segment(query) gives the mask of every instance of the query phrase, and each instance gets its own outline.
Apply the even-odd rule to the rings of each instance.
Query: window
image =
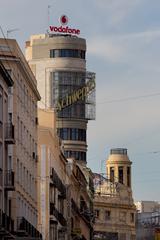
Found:
[[[86,152],[78,151],[64,151],[64,154],[66,158],[75,158],[75,160],[86,161]]]
[[[106,222],[107,220],[111,220],[111,211],[107,210],[105,212],[105,218]]]
[[[111,182],[114,182],[114,167],[110,167],[110,178]]]
[[[58,129],[58,134],[61,139],[66,140],[81,141],[86,141],[86,131],[85,129],[69,128],[62,128]]]
[[[65,232],[61,229],[59,229],[58,232],[58,240],[64,240],[65,238]]]
[[[0,122],[0,139],[2,139],[3,133],[3,128],[1,120]]]
[[[130,215],[130,219],[131,223],[134,223],[134,213],[131,213]]]
[[[50,188],[50,202],[56,204],[56,188],[53,186],[54,187]]]
[[[59,100],[64,99],[68,96],[70,96],[76,90],[84,86],[86,82],[86,73],[84,72],[65,72],[61,71],[59,72],[51,72],[51,90],[52,88],[51,95],[51,107],[57,107]],[[60,111],[58,113],[58,117],[72,118],[80,118],[84,119],[86,115],[85,102],[85,98],[83,101],[82,99],[77,101],[73,104],[68,105],[68,107],[64,108]],[[69,98],[68,101],[70,102]]]
[[[17,170],[16,174],[17,178],[17,182],[19,182],[19,159],[17,159]]]
[[[87,210],[87,206],[85,201],[83,197],[81,195],[80,200],[80,212],[82,212],[86,210]]]
[[[2,143],[0,143],[0,169],[4,168],[3,167],[3,156],[2,147]]]
[[[123,184],[123,167],[119,167],[118,170],[119,179],[119,183]]]
[[[28,179],[30,178],[28,176],[29,174],[27,169],[26,178],[26,188],[27,192],[29,192],[29,188],[28,190],[29,184]]]
[[[131,187],[131,180],[130,167],[127,167],[127,186],[130,187]]]
[[[135,240],[136,238],[136,236],[135,235],[131,235],[131,240]]]
[[[20,179],[20,183],[22,186],[22,163],[20,163],[20,169],[19,173]]]
[[[126,240],[126,233],[120,233],[119,236],[119,240]]]
[[[85,52],[84,50],[72,49],[51,49],[50,52],[50,58],[62,57],[66,57],[77,58],[85,59]]]
[[[2,201],[3,203],[2,198],[2,191],[0,189],[0,210],[2,210]]]
[[[8,170],[11,170],[12,168],[12,156],[10,154],[8,157]]]
[[[53,220],[50,224],[50,240],[57,240],[57,222],[53,222]]]
[[[64,200],[59,194],[58,199],[58,210],[63,216],[64,210]]]
[[[2,93],[0,91],[0,122],[3,122],[3,102]],[[0,87],[0,89],[1,89],[1,88]]]
[[[126,222],[126,212],[120,212],[120,221],[124,223]]]
[[[99,218],[100,214],[100,210],[98,209],[96,209],[95,212],[95,218]]]
[[[23,187],[25,187],[25,167],[23,167]]]

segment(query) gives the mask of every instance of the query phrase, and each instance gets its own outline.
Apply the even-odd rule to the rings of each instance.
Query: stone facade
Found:
[[[95,188],[94,209],[95,213],[94,236],[95,240],[101,239],[110,240],[108,239],[121,240],[135,240],[135,215],[136,211],[132,196],[131,183],[131,163],[127,155],[127,149],[112,149],[109,157],[106,164],[108,173],[107,177],[102,175],[96,174],[94,180]],[[128,171],[127,166],[129,169]]]
[[[92,174],[90,170],[85,167],[83,171],[74,159],[65,159],[63,152],[63,147],[56,133],[55,116],[54,112],[50,110],[39,109],[39,114],[38,149],[39,156],[38,179],[38,200],[39,218],[38,223],[39,227],[42,231],[44,239],[65,239],[84,239],[88,240],[91,239],[93,223],[93,216],[92,201],[93,195],[90,189]]]
[[[14,219],[14,233],[23,237],[23,234],[29,237],[25,239],[30,239],[32,235],[38,239],[42,237],[37,230],[37,175],[35,174],[37,170],[37,101],[41,99],[36,85],[36,80],[21,51],[16,41],[9,39],[0,39],[0,58],[11,77],[12,77],[14,84],[10,89],[8,100],[8,120],[14,127],[14,145],[9,144],[7,161],[8,163],[8,168],[14,172],[14,190],[8,194],[10,216]]]

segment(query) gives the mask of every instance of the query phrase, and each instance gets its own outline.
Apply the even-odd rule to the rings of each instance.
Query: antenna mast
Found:
[[[19,29],[17,28],[13,29],[11,29],[7,30],[7,38],[8,38],[10,33],[15,31],[19,31]]]

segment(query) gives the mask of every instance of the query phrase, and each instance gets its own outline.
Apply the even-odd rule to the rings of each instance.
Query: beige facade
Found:
[[[15,180],[14,185],[15,191],[9,193],[8,197],[9,199],[10,214],[14,221],[14,229],[16,234],[24,234],[30,238],[33,236],[39,238],[40,236],[36,229],[37,225],[37,175],[36,177],[37,162],[37,101],[40,100],[40,96],[38,92],[35,79],[16,41],[8,39],[0,39],[0,59],[10,74],[14,82],[14,86],[10,90],[8,105],[8,119],[14,126],[14,136],[15,144],[8,147],[8,166],[15,172]]]
[[[38,144],[39,161],[38,174],[38,198],[39,218],[38,223],[39,227],[42,231],[43,236],[45,240],[52,239],[54,240],[59,239],[65,239],[69,240],[74,239],[84,239],[89,240],[90,238],[92,226],[93,214],[91,216],[91,204],[93,196],[89,189],[89,184],[91,180],[91,171],[85,167],[84,171],[82,172],[81,166],[78,165],[74,159],[66,159],[63,154],[63,148],[60,143],[60,141],[56,134],[55,115],[53,111],[49,110],[39,109],[38,115],[39,119]]]
[[[104,239],[108,240],[112,238],[119,240],[135,240],[135,217],[136,209],[133,200],[132,196],[131,181],[131,163],[127,155],[127,149],[112,149],[109,157],[106,164],[109,177],[105,177],[97,174],[94,179],[95,185],[94,212],[95,211],[94,237],[94,239]]]
[[[4,233],[0,234],[0,239],[4,239],[4,236],[7,235],[11,237],[12,239],[13,235],[12,236],[13,228],[13,220],[11,217],[10,210],[9,193],[14,190],[14,173],[9,163],[8,154],[8,149],[10,144],[14,144],[15,143],[14,134],[14,127],[10,121],[9,123],[8,108],[9,92],[11,87],[13,86],[13,81],[4,66],[0,60],[0,233],[1,231]],[[8,224],[6,224],[4,220],[8,219]]]

